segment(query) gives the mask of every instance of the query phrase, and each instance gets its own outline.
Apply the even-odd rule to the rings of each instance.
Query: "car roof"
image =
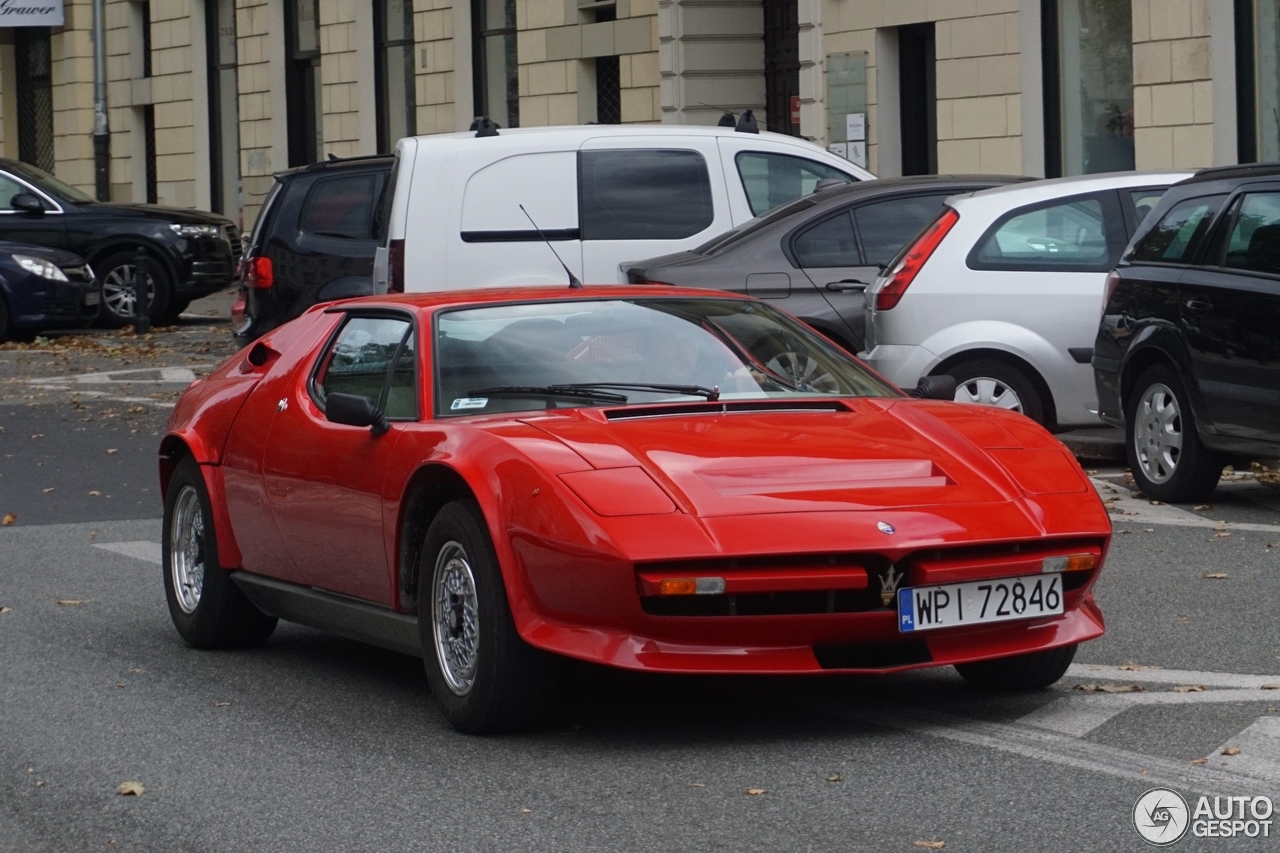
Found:
[[[1212,167],[1199,170],[1191,177],[1182,182],[1185,184],[1201,183],[1222,180],[1256,179],[1280,176],[1280,163],[1276,162],[1240,164]]]
[[[954,202],[961,203],[966,199],[980,200],[995,199],[1011,205],[1038,198],[1047,199],[1110,189],[1156,185],[1171,185],[1184,180],[1194,173],[1190,170],[1147,170],[1104,173],[1056,178],[991,188],[956,198]]]
[[[382,307],[413,308],[432,311],[442,308],[465,307],[480,307],[490,304],[534,302],[643,298],[706,298],[756,301],[753,297],[719,290],[679,287],[664,285],[633,285],[599,284],[573,288],[566,286],[533,286],[406,293],[346,300],[314,306],[311,311],[329,311],[348,310],[355,306],[374,309]]]

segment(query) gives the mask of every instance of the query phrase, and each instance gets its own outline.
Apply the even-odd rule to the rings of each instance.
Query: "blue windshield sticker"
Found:
[[[479,409],[485,408],[488,403],[488,398],[457,398],[452,403],[450,408],[454,411],[460,410]]]

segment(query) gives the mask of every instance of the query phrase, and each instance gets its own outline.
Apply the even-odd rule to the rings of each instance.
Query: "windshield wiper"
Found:
[[[601,390],[593,390],[589,387],[579,387],[572,385],[548,385],[534,386],[508,385],[474,389],[467,392],[468,397],[479,396],[554,397],[588,399],[608,403],[626,403],[628,398],[624,395],[611,393]]]
[[[718,387],[709,388],[701,385],[650,383],[605,382],[594,382],[592,383],[575,383],[562,385],[548,386],[560,389],[609,389],[666,392],[691,396],[701,396],[710,401],[717,401],[721,395]]]

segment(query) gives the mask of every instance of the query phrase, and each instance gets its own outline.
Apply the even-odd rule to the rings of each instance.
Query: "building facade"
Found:
[[[404,135],[462,130],[483,113],[503,127],[585,123],[714,124],[727,111],[753,110],[761,127],[811,138],[885,176],[934,172],[995,172],[1053,176],[1133,168],[1194,167],[1280,158],[1280,0],[105,0],[110,199],[212,208],[251,225],[276,171],[322,159],[386,152]],[[63,26],[0,27],[0,154],[34,163],[88,192],[94,192],[92,3],[87,0],[62,0]]]

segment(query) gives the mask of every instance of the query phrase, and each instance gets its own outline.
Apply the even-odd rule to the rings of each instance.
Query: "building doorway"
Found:
[[[798,116],[800,88],[799,24],[797,0],[763,0],[764,45],[765,108],[768,130],[796,136],[800,135]]]
[[[936,74],[935,25],[930,23],[898,27],[900,122],[902,150],[902,175],[937,174]]]

